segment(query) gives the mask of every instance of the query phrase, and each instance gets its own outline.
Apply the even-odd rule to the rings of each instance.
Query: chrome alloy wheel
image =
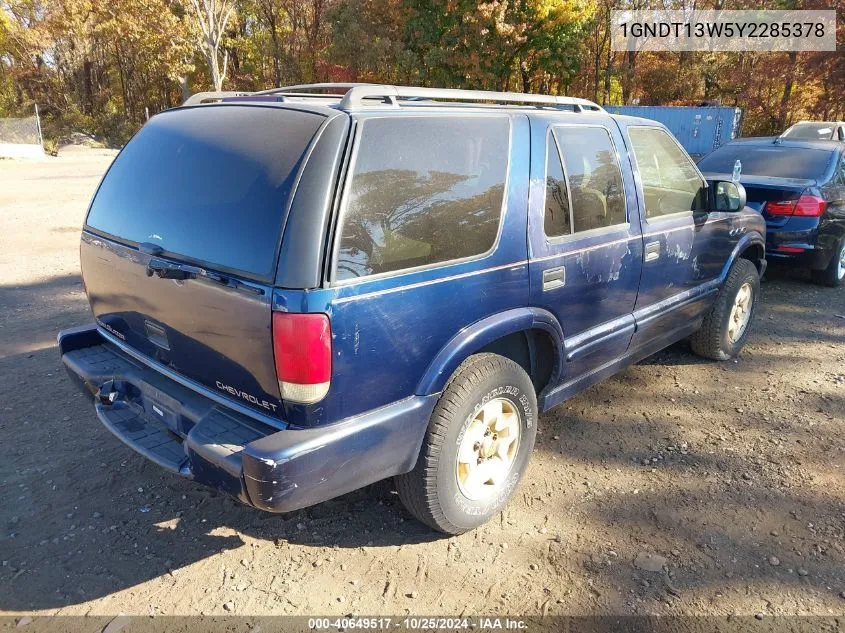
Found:
[[[837,278],[838,280],[842,280],[845,276],[845,241],[843,241],[843,245],[838,257]]]
[[[745,282],[740,288],[737,294],[730,314],[728,326],[728,335],[732,343],[735,342],[741,338],[747,327],[750,319],[753,297],[753,293],[751,284]]]
[[[486,403],[476,414],[468,425],[458,448],[457,479],[460,491],[471,500],[481,500],[491,496],[499,490],[511,471],[518,451],[521,431],[521,423],[519,411],[516,405],[506,398],[495,398]]]

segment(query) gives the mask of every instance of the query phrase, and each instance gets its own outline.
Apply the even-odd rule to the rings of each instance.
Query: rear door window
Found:
[[[323,115],[272,107],[222,105],[172,110],[155,116],[130,141],[111,166],[92,203],[87,220],[88,227],[131,243],[152,243],[169,255],[186,258],[213,267],[236,270],[258,278],[270,278],[274,269],[284,211],[308,146],[325,119]]]
[[[572,231],[576,233],[626,223],[626,212],[622,178],[615,150],[608,131],[604,127],[590,126],[562,126],[554,128],[554,133],[563,161],[572,202]]]
[[[479,256],[491,250],[496,242],[502,212],[508,165],[510,122],[507,117],[397,117],[364,119],[342,215],[335,279],[340,281],[387,273]]]

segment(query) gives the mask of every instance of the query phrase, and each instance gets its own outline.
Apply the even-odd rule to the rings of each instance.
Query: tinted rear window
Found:
[[[284,208],[306,149],[325,118],[320,115],[276,108],[237,106],[206,106],[162,113],[149,121],[116,158],[94,199],[86,222],[90,227],[133,243],[148,242],[162,247],[166,253],[267,278],[273,270]]]
[[[833,156],[833,151],[822,149],[812,149],[771,145],[767,146],[745,146],[738,144],[723,146],[702,159],[697,165],[702,172],[721,173],[732,174],[737,158],[741,161],[742,175],[747,175],[801,179],[819,179],[823,177]]]
[[[335,278],[342,280],[401,270],[480,255],[492,248],[497,236],[502,209],[508,162],[510,124],[508,117],[390,117],[365,120],[345,208]]]

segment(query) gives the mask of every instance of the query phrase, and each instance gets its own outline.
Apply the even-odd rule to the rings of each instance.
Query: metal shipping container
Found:
[[[710,152],[740,135],[742,112],[740,108],[712,106],[692,107],[670,106],[605,106],[606,110],[613,113],[641,117],[661,122],[670,130],[693,158],[697,160]]]

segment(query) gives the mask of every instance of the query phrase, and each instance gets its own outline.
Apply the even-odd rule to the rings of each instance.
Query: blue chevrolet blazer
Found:
[[[94,323],[59,333],[60,352],[71,377],[92,396],[99,421],[127,445],[171,472],[225,491],[255,508],[278,513],[309,506],[391,476],[409,513],[438,530],[455,534],[477,527],[504,506],[528,467],[541,412],[636,361],[688,336],[694,352],[713,359],[733,358],[744,346],[759,297],[759,276],[765,268],[765,225],[759,213],[745,207],[745,189],[734,181],[707,181],[665,127],[649,120],[610,115],[590,101],[564,97],[375,85],[318,84],[254,93],[204,93],[150,119],[114,160],[93,198],[82,232],[80,259]]]

